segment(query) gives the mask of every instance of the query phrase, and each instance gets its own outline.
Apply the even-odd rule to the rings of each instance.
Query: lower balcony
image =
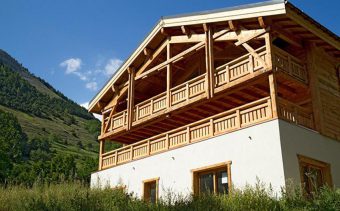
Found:
[[[214,136],[230,132],[263,122],[276,118],[273,115],[272,101],[270,97],[266,97],[261,99],[218,114],[201,120],[175,129],[152,137],[113,151],[107,152],[100,155],[99,170],[105,169],[128,162],[162,152],[204,140]],[[314,128],[313,117],[312,112],[305,109],[284,99],[277,99],[278,108],[278,115],[281,119],[312,129]]]

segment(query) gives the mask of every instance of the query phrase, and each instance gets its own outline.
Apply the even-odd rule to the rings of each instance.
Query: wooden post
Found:
[[[270,95],[271,99],[272,115],[273,118],[277,118],[278,117],[277,108],[277,86],[275,76],[272,72],[269,76],[269,81]]]
[[[309,44],[306,46],[307,58],[307,68],[309,75],[309,88],[311,92],[312,101],[314,124],[315,129],[321,133],[325,132],[324,131],[323,126],[324,118],[323,120],[322,103],[320,97],[320,91],[319,84],[317,67],[315,59],[316,55],[315,56],[315,51],[317,51],[316,46],[313,44]]]
[[[134,95],[134,81],[135,73],[134,68],[130,67],[128,69],[129,76],[128,87],[128,105],[127,107],[128,111],[127,120],[128,118],[127,130],[130,130],[132,126],[133,119]]]
[[[167,132],[166,137],[166,149],[169,149],[170,144],[169,139],[169,135]]]
[[[187,140],[186,139],[187,143],[190,143],[190,128],[189,125],[186,129],[186,138]]]
[[[99,140],[99,166],[98,170],[102,170],[102,154],[104,153],[104,149],[105,141],[103,140]]]
[[[102,113],[102,118],[101,131],[102,136],[104,134],[105,124],[105,114]]]
[[[272,60],[272,41],[271,36],[269,32],[268,32],[264,34],[266,49],[266,56],[267,60],[266,58],[267,67],[268,69],[272,69],[273,65],[271,64],[273,63]]]
[[[206,36],[205,50],[206,54],[205,56],[206,58],[206,70],[207,88],[208,98],[212,98],[214,95],[214,90],[215,86],[214,79],[214,71],[215,73],[214,63],[213,44],[214,44],[213,33],[212,28],[209,24],[205,32]]]
[[[130,148],[130,160],[133,160],[133,145],[131,145]]]
[[[249,70],[247,70],[251,73],[255,72],[254,71],[254,63],[253,56],[251,55],[249,55],[249,65],[248,66]]]
[[[115,153],[115,165],[117,165],[118,161],[118,150],[116,150]]]
[[[226,65],[226,82],[229,83],[230,81],[230,70],[229,65]]]
[[[238,110],[240,109],[236,110],[236,122],[235,125],[236,123],[236,128],[241,128],[241,119],[240,110]]]
[[[171,63],[170,63],[168,64],[167,65],[167,87],[166,85],[167,91],[167,108],[170,108],[171,106],[171,92],[170,92],[172,80],[171,82]],[[168,61],[171,57],[171,46],[169,42],[167,45],[167,59]]]
[[[147,142],[147,155],[150,155],[151,150],[150,141],[149,139]]]
[[[210,126],[209,124],[210,130],[210,136],[214,136],[214,121],[211,117],[210,122]]]
[[[267,69],[270,70],[272,70],[273,66],[272,63],[273,65],[272,58],[272,41],[271,36],[269,32],[267,32],[264,34],[266,49],[266,57],[265,61],[267,65]]]

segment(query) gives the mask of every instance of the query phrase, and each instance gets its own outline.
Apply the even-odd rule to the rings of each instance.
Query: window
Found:
[[[158,193],[159,187],[158,189],[159,183],[159,178],[153,178],[155,179],[151,179],[143,181],[143,196],[144,200],[145,200],[152,203],[156,203],[158,200]]]
[[[210,193],[221,194],[228,194],[231,188],[231,162],[225,162],[223,163],[192,170],[193,174],[193,188],[194,194]]]
[[[301,181],[305,190],[306,194],[310,194],[315,191],[319,188],[325,185],[332,186],[332,182],[330,169],[330,165],[327,163],[310,158],[300,155],[298,155],[300,170]]]

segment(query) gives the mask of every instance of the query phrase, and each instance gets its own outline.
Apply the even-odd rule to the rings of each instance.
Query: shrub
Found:
[[[174,211],[199,210],[261,210],[339,210],[340,206],[340,189],[334,190],[328,188],[324,188],[314,194],[313,199],[306,199],[296,187],[291,191],[284,190],[280,198],[275,196],[270,189],[263,188],[263,186],[247,187],[242,190],[235,190],[229,195],[202,195],[198,197],[189,196],[183,197],[170,195],[156,204],[150,204],[137,198],[133,194],[129,194],[120,189],[90,189],[88,186],[81,183],[75,182],[71,183],[35,185],[31,188],[27,188],[22,186],[10,186],[6,188],[0,188],[0,210],[65,210],[69,211],[76,210],[138,210],[170,210]]]

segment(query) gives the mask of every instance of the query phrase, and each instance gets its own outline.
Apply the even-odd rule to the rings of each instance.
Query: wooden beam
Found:
[[[129,77],[128,95],[128,103],[127,120],[127,130],[131,130],[133,119],[134,100],[134,93],[135,75],[135,70],[133,67],[129,67],[128,69]]]
[[[138,80],[145,77],[149,76],[151,74],[155,73],[155,71],[159,71],[165,68],[166,65],[170,63],[174,63],[179,61],[183,59],[184,57],[189,55],[195,52],[204,47],[205,43],[206,42],[201,42],[185,50],[168,60],[160,64],[137,76],[136,77],[135,79]],[[219,37],[228,32],[228,30],[223,30],[213,35],[213,39],[215,39]]]
[[[269,32],[267,32],[264,34],[266,49],[266,59],[267,57],[265,64],[266,62],[267,68],[268,70],[272,70],[273,65],[272,64],[272,40],[271,36]]]
[[[265,29],[267,27],[265,23],[264,19],[261,15],[259,18],[258,16],[258,22],[261,28]]]
[[[144,48],[144,50],[143,51],[145,56],[149,58],[151,57],[152,51],[150,48]]]
[[[169,36],[169,35],[166,29],[165,28],[161,28],[161,34],[165,36]]]
[[[269,28],[265,29],[260,29],[254,30],[252,34],[251,35],[243,36],[240,35],[237,42],[235,42],[235,45],[238,46],[251,40],[260,36],[269,31]]]
[[[187,27],[189,26],[181,26],[182,33],[188,36],[189,38],[192,34],[192,31]]]
[[[274,73],[270,74],[268,79],[269,79],[270,94],[271,100],[272,106],[271,104],[273,118],[277,118],[278,117],[277,108],[277,87],[275,75],[273,74]]]
[[[306,45],[307,59],[307,68],[309,72],[309,88],[311,92],[312,101],[312,105],[314,118],[314,123],[315,129],[321,133],[324,133],[324,118],[323,114],[322,107],[321,95],[319,86],[318,71],[316,62],[317,62],[315,57],[318,56],[314,53],[317,51],[316,45],[310,43]]]
[[[256,58],[257,61],[261,63],[261,64],[264,68],[268,68],[268,65],[267,64],[250,45],[246,43],[243,43],[242,46],[255,58]]]
[[[203,26],[204,33],[205,32],[209,31],[208,30],[208,24],[204,23]]]
[[[99,166],[98,170],[102,170],[102,154],[104,154],[104,148],[105,150],[104,144],[105,146],[105,141],[103,140],[99,140]]]
[[[136,78],[137,77],[144,72],[149,65],[153,62],[153,59],[160,55],[162,52],[166,47],[168,43],[168,39],[166,40],[153,52],[151,58],[150,56],[149,60],[144,63],[138,70],[136,74]]]
[[[238,29],[237,25],[235,21],[229,20],[228,23],[229,28],[233,31],[237,31]]]
[[[208,31],[204,33],[206,33],[205,52],[206,52],[205,56],[206,60],[206,81],[208,89],[207,90],[207,96],[208,98],[212,98],[214,95],[214,77],[215,79],[214,74],[215,69],[214,66],[214,53],[213,49],[214,43],[213,34],[213,30],[211,26],[212,25],[208,25]]]
[[[172,85],[172,78],[171,74],[172,72],[171,67],[172,69],[171,63],[168,63],[167,65],[167,69],[166,84],[167,100],[167,108],[170,108],[171,106],[171,94],[170,90]],[[169,42],[167,45],[167,62],[171,57],[171,46]]]

